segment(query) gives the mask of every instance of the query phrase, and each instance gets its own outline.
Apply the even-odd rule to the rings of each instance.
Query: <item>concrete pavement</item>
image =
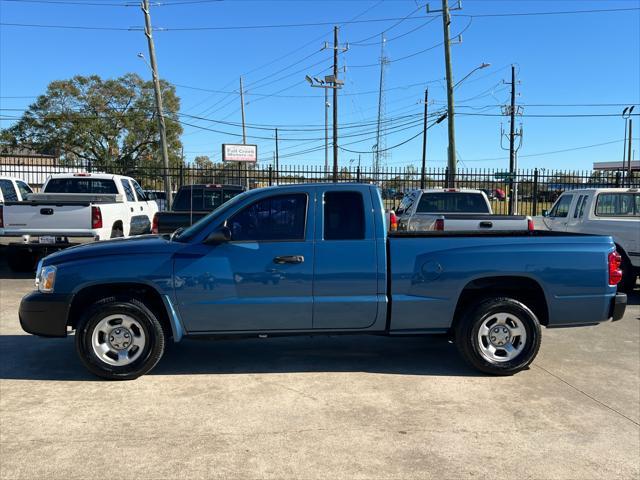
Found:
[[[69,478],[520,478],[639,478],[640,470],[640,294],[633,297],[623,320],[595,327],[544,331],[541,353],[530,369],[506,378],[482,376],[464,365],[454,347],[443,338],[328,337],[206,341],[186,341],[171,348],[154,372],[133,382],[102,382],[86,372],[75,355],[72,339],[43,339],[23,334],[16,319],[19,299],[32,288],[32,276],[10,276],[5,265],[0,266],[0,479]]]

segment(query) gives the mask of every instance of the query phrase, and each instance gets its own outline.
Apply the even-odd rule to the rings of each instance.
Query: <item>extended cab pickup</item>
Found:
[[[553,231],[603,235],[610,235],[614,240],[617,250],[622,258],[622,267],[623,276],[618,288],[622,291],[631,291],[636,283],[636,279],[640,274],[640,190],[636,188],[593,188],[589,189],[577,189],[562,193],[549,212],[543,215],[543,225]]]
[[[155,214],[152,225],[152,233],[172,233],[178,229],[190,226],[230,199],[244,191],[245,187],[237,185],[202,184],[184,186],[179,189],[170,211],[160,211]]]
[[[406,193],[395,212],[397,220],[397,230],[411,232],[435,230],[448,231],[497,230],[502,231],[533,230],[533,222],[530,217],[515,215],[494,215],[485,192],[478,190],[449,188],[443,189],[414,190]]]
[[[15,270],[34,270],[39,256],[80,243],[112,238],[144,234],[150,232],[152,218],[157,211],[156,203],[148,200],[137,182],[129,177],[106,174],[77,173],[52,175],[44,184],[42,193],[32,193],[23,201],[6,202],[1,208],[0,238],[8,247],[7,259],[11,268]]]
[[[616,292],[620,258],[610,237],[547,232],[439,232],[387,234],[379,188],[361,184],[311,184],[263,188],[242,193],[179,234],[111,240],[60,251],[42,259],[37,272],[37,290],[23,298],[18,313],[23,330],[32,334],[63,337],[72,329],[80,359],[91,372],[108,379],[132,379],[149,371],[158,363],[170,338],[176,343],[185,337],[212,337],[350,333],[355,334],[414,335],[453,333],[460,352],[471,365],[486,373],[504,375],[520,371],[532,362],[541,344],[541,327],[567,327],[596,324],[623,316],[627,296]]]

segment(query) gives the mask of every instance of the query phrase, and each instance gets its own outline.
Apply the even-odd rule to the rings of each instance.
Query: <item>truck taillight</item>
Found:
[[[532,218],[528,218],[527,223],[527,228],[529,232],[533,232],[535,229],[535,227],[534,222]]]
[[[397,231],[398,225],[398,221],[395,212],[391,211],[390,214],[390,221],[389,230],[393,232]]]
[[[622,280],[621,259],[622,261],[620,254],[614,250],[613,252],[609,253],[608,258],[609,284],[609,285],[614,286],[618,284]]]
[[[158,213],[155,213],[153,217],[152,222],[151,233],[154,234],[158,234]]]
[[[98,229],[103,228],[103,223],[101,211],[99,207],[97,206],[92,206],[92,217],[91,228],[94,229]]]
[[[435,226],[434,230],[439,231],[444,231],[444,218],[440,217],[442,218],[437,218],[435,222]]]
[[[4,206],[0,205],[0,228],[2,228],[4,227],[3,212],[3,207]]]

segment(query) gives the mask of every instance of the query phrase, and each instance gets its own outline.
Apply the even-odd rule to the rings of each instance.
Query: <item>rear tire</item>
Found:
[[[121,226],[119,225],[115,225],[112,227],[111,236],[110,238],[119,238],[124,237],[124,234]]]
[[[22,273],[35,271],[37,264],[39,258],[37,254],[22,248],[16,248],[9,246],[6,253],[7,262],[10,269],[14,272],[18,272]]]
[[[541,342],[541,329],[539,321],[533,312],[521,302],[511,298],[499,297],[489,299],[472,306],[464,313],[455,326],[455,342],[464,360],[479,371],[494,375],[511,375],[524,369],[536,358]]]
[[[635,286],[636,282],[636,273],[629,259],[625,253],[621,253],[622,260],[621,261],[622,279],[618,285],[618,291],[626,293],[632,292]]]
[[[135,298],[119,299],[112,297],[95,302],[80,320],[76,330],[75,340],[76,350],[83,364],[93,374],[109,380],[132,380],[148,372],[156,366],[164,352],[166,340],[162,327],[156,316],[141,302]]]

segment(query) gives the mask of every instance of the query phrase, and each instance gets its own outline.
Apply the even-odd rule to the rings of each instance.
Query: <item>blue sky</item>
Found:
[[[386,55],[390,61],[386,68],[386,119],[390,120],[386,143],[388,148],[409,139],[421,130],[420,117],[425,86],[429,86],[432,113],[445,107],[444,60],[441,19],[427,16],[423,1],[226,1],[152,6],[153,27],[169,29],[155,33],[160,76],[176,84],[184,113],[209,119],[181,118],[188,123],[237,135],[221,134],[186,126],[183,141],[187,161],[201,154],[219,160],[221,143],[240,142],[240,102],[237,94],[239,76],[243,74],[246,90],[246,118],[249,125],[281,125],[281,164],[321,165],[324,161],[324,93],[306,84],[303,75],[328,75],[332,52],[321,48],[325,40],[332,41],[332,24],[354,19],[367,22],[343,24],[339,39],[351,46],[340,58],[345,84],[339,100],[340,135],[361,135],[340,139],[339,144],[352,150],[371,152],[377,111],[379,73],[380,33],[386,30]],[[519,167],[590,169],[594,161],[613,161],[622,158],[624,122],[618,115],[625,105],[640,104],[640,10],[557,15],[479,16],[489,14],[548,12],[600,9],[640,8],[640,0],[554,1],[466,0],[451,25],[452,35],[464,30],[462,43],[452,46],[453,69],[456,82],[484,61],[492,66],[476,72],[456,89],[456,127],[457,149],[461,167],[496,168],[508,166],[508,153],[500,148],[500,123],[507,127],[509,118],[500,116],[500,105],[508,102],[510,65],[516,63],[519,78],[517,103],[523,104],[523,142],[519,154]],[[131,71],[149,78],[148,68],[135,54],[147,51],[142,14],[138,6],[118,6],[125,0],[74,0],[70,3],[0,0],[0,20],[4,23],[114,27],[125,30],[83,30],[2,26],[0,32],[0,109],[25,108],[33,98],[8,98],[34,96],[43,92],[50,81],[79,74],[115,77]],[[447,130],[446,121],[428,130],[428,167],[443,167],[446,163]],[[420,163],[421,136],[390,151],[385,164],[396,167]],[[271,162],[274,145],[272,131],[248,128],[248,142],[258,144],[260,162]],[[186,27],[230,27],[327,22],[317,26],[210,30],[171,30]],[[640,157],[640,118],[635,123],[635,158]],[[617,114],[611,117],[538,117],[534,115],[568,115]],[[340,151],[340,165],[346,165],[359,154]],[[362,154],[362,165],[371,165],[372,154]],[[369,21],[405,17],[413,12],[407,20]],[[431,9],[440,8],[440,0],[432,0]],[[291,155],[317,146],[318,151]],[[309,131],[291,131],[303,124]],[[7,127],[12,121],[2,120],[0,126]]]

